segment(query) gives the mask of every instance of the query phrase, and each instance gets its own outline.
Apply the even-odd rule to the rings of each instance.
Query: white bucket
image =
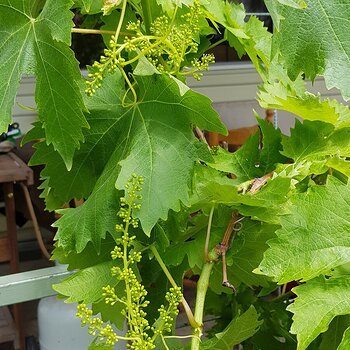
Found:
[[[38,307],[38,325],[40,350],[86,350],[89,346],[93,339],[93,337],[88,334],[88,327],[82,327],[80,320],[76,315],[76,311],[77,303],[66,304],[55,296],[51,296],[40,300]],[[122,350],[126,349],[125,342],[120,341],[116,345],[114,349]]]

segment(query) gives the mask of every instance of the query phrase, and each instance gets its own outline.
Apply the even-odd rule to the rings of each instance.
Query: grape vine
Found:
[[[89,349],[111,349],[118,340],[126,341],[129,349],[192,350],[230,350],[237,345],[244,349],[345,350],[350,342],[349,264],[350,260],[350,184],[350,113],[347,106],[308,91],[305,79],[323,75],[328,88],[336,87],[345,99],[349,99],[350,45],[348,40],[350,7],[346,0],[264,0],[274,22],[274,32],[270,34],[258,17],[247,15],[243,5],[221,0],[74,0],[18,1],[0,0],[0,133],[7,130],[19,80],[23,74],[35,74],[38,119],[24,140],[36,142],[32,165],[44,164],[41,186],[48,210],[55,210],[62,216],[54,225],[57,229],[53,258],[78,272],[53,287],[70,302],[79,302],[77,314],[94,338]],[[288,136],[257,116],[257,131],[234,153],[206,144],[206,132],[228,133],[208,98],[190,89],[185,80],[190,77],[199,79],[214,61],[212,50],[223,42],[240,56],[247,55],[263,81],[257,90],[260,106],[291,112],[299,117]],[[72,32],[76,35],[102,35],[106,45],[100,59],[88,67],[88,78],[83,77],[70,47]],[[178,336],[179,311],[184,314],[190,329],[185,336]],[[77,208],[60,209],[74,198],[84,198],[84,204]],[[188,301],[183,285],[196,287],[194,305]],[[206,324],[208,314],[215,318],[214,327]],[[73,16],[85,20],[73,28]]]

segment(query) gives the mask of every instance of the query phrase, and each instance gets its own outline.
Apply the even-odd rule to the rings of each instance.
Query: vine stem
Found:
[[[126,9],[127,4],[127,0],[124,0],[123,3],[121,13],[120,20],[119,20],[117,28],[115,34],[115,42],[117,43],[121,30],[122,25],[124,20]]]
[[[141,4],[143,12],[143,18],[145,26],[146,32],[148,34],[150,34],[150,29],[152,21],[152,18],[151,5],[149,0],[141,0]]]
[[[122,100],[122,106],[125,107],[131,106],[135,104],[137,101],[137,95],[135,89],[134,89],[132,84],[129,79],[123,68],[120,68],[120,71],[122,74],[129,87],[129,88],[133,95],[134,101],[134,102],[130,104],[131,105],[125,103],[125,100],[127,96],[127,90]]]
[[[214,261],[218,258],[214,248],[209,254],[208,248],[210,237],[212,222],[213,215],[215,206],[213,204],[209,215],[207,233],[204,251],[204,259],[205,263],[201,272],[200,277],[197,283],[197,290],[194,316],[195,320],[201,326],[193,329],[193,338],[191,344],[191,350],[198,350],[201,342],[201,338],[203,330],[203,319],[204,309],[206,294],[208,289],[211,272],[214,265]]]
[[[131,322],[130,322],[133,317],[132,318],[133,313],[132,302],[131,289],[129,283],[125,280],[125,285],[127,301],[128,315],[127,314],[128,323],[129,327],[132,327]],[[124,270],[127,270],[129,267],[128,258],[128,254],[127,249],[128,245],[126,241],[124,239],[123,244],[123,262]],[[127,220],[127,221],[123,230],[124,237],[127,237],[130,224],[130,220]],[[127,216],[129,218],[131,217],[132,203],[129,206]]]
[[[176,283],[168,269],[164,263],[158,251],[154,245],[151,245],[150,248],[160,266],[171,284],[174,288],[178,288],[177,284]],[[183,297],[181,302],[183,306],[188,319],[191,326],[194,329],[201,327],[201,324],[196,322],[195,318],[193,315],[192,311],[185,298]]]
[[[207,50],[208,52],[209,50],[214,48],[222,43],[226,42],[228,40],[224,38],[223,38],[214,43],[210,46],[209,47]]]
[[[112,34],[112,35],[116,32],[107,30],[94,29],[76,28],[72,28],[71,31],[72,33],[89,34]],[[125,33],[122,34],[125,35],[129,35],[131,34]]]
[[[196,322],[200,324],[201,326],[193,329],[193,338],[191,344],[191,350],[199,350],[201,340],[200,339],[202,335],[203,329],[203,319],[204,307],[207,290],[209,285],[209,281],[212,269],[215,263],[211,261],[205,263],[202,270],[200,277],[197,283],[197,289],[195,310],[194,317]]]
[[[209,150],[211,149],[210,146],[207,141],[203,132],[199,127],[195,127],[195,132],[196,134],[199,138],[201,140],[206,144]]]
[[[204,252],[204,261],[206,262],[208,261],[209,249],[209,244],[211,232],[211,228],[213,215],[215,207],[214,205],[213,205],[210,212],[209,217],[207,231],[205,243]]]

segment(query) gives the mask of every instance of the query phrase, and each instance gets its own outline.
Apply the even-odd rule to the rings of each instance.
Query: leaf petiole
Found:
[[[122,25],[124,20],[126,10],[127,0],[123,0],[123,3],[120,18],[115,34],[115,43],[117,43],[121,30]]]
[[[164,263],[158,251],[154,245],[151,245],[150,248],[160,266],[167,277],[169,281],[174,288],[178,288],[178,287],[175,281]],[[184,308],[185,313],[192,328],[195,329],[202,326],[198,323],[197,323],[193,315],[192,311],[185,298],[183,297],[181,302]]]
[[[211,232],[211,228],[213,215],[215,207],[214,205],[213,205],[210,212],[209,217],[207,229],[206,239],[205,241],[204,254],[204,258],[205,262],[208,262],[209,260],[209,256],[208,258],[209,252],[209,244]]]

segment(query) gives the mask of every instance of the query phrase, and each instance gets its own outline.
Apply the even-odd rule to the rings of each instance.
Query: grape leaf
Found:
[[[350,120],[350,111],[348,107],[341,104],[335,99],[332,100],[328,99],[322,100],[320,97],[309,92],[298,93],[293,89],[286,87],[285,81],[282,76],[276,81],[266,83],[259,88],[259,102],[262,108],[272,108],[287,111],[307,120],[318,120],[328,122],[336,125],[340,127],[349,126]]]
[[[58,3],[53,0],[47,0],[40,14],[35,13],[29,2],[24,0],[11,1],[7,0],[0,0],[0,31],[2,35],[2,42],[0,46],[0,131],[7,131],[8,125],[11,121],[11,111],[21,76],[26,73],[36,73],[36,89],[35,96],[37,104],[39,117],[45,130],[47,144],[52,144],[64,160],[67,168],[71,168],[74,151],[84,139],[82,129],[89,127],[83,113],[85,109],[79,87],[79,83],[82,79],[78,64],[70,47],[70,33],[73,23],[71,19],[73,15],[69,10],[72,4],[72,0],[63,0]]]
[[[94,14],[103,12],[102,8],[104,3],[104,0],[74,0],[75,4],[75,6],[79,8],[80,9],[82,14]]]
[[[233,46],[241,57],[246,52],[262,78],[264,79],[266,75],[266,67],[269,67],[270,63],[271,45],[271,34],[260,20],[254,16],[250,16],[248,21],[245,20],[246,16],[243,5],[230,2],[223,2],[219,0],[214,1],[210,1],[206,7],[210,13],[210,16],[217,22],[225,27],[225,37],[232,48]],[[261,63],[262,61],[265,67]]]
[[[89,346],[87,350],[113,350],[113,346],[112,345],[108,345],[104,343],[97,343],[95,339]]]
[[[200,269],[202,268],[204,261],[204,248],[206,235],[205,234],[206,227],[205,229],[197,235],[191,240],[177,244],[172,244],[166,251],[163,258],[167,265],[176,266],[180,264],[183,260],[186,255],[188,259],[188,265],[191,269],[196,267]],[[223,226],[218,228],[212,228],[209,249],[210,250],[219,242],[221,241],[223,234],[225,228]]]
[[[181,340],[179,339],[168,339],[164,340],[166,343],[166,347],[164,344],[161,338],[159,337],[157,337],[155,343],[156,349],[159,350],[182,350],[183,348],[183,344]]]
[[[343,337],[344,332],[350,325],[350,315],[345,315],[341,316],[338,316],[331,322],[327,331],[322,336],[322,341],[320,345],[319,350],[332,350],[332,349],[336,350],[341,342]]]
[[[274,27],[275,30],[279,30],[280,22],[280,21],[284,19],[284,18],[281,13],[282,13],[282,10],[281,9],[283,5],[279,2],[275,0],[264,0],[264,2],[272,19]]]
[[[100,314],[103,321],[112,323],[117,329],[121,331],[125,330],[125,317],[122,311],[125,307],[124,303],[117,302],[113,305],[106,303],[104,299],[101,299],[96,302],[96,300],[92,305],[92,310],[94,315]],[[125,283],[118,283],[114,288],[116,294],[120,299],[125,296],[126,292],[125,291]]]
[[[227,205],[238,205],[243,204],[254,207],[267,207],[269,208],[282,205],[288,200],[287,195],[291,188],[291,179],[286,177],[277,176],[269,180],[260,190],[255,193],[250,193],[248,190],[254,179],[235,187],[233,180],[228,178],[225,174],[220,173],[215,170],[205,166],[199,165],[195,167],[195,172],[193,178],[191,204],[194,209],[198,206],[208,204],[219,203]]]
[[[117,263],[113,261],[107,261],[81,270],[63,280],[58,284],[53,285],[53,289],[59,293],[67,297],[67,302],[83,302],[88,304],[101,300],[102,288],[108,285],[115,286],[119,283],[118,278],[111,276],[111,267],[117,265]]]
[[[347,328],[343,335],[343,336],[342,340],[337,349],[338,350],[346,350],[350,348],[350,327],[348,328]]]
[[[350,24],[348,20],[350,13],[350,3],[346,0],[341,0],[334,2],[326,0],[313,1],[307,0],[307,8],[303,10],[299,10],[288,6],[281,6],[279,15],[285,18],[280,21],[279,30],[276,31],[273,45],[281,51],[287,65],[289,74],[292,79],[296,78],[300,72],[304,72],[307,78],[314,79],[317,74],[321,74],[325,76],[326,85],[328,89],[335,87],[339,89],[346,100],[350,99],[350,82],[349,78],[350,62],[350,45],[346,34],[350,29]]]
[[[256,272],[270,276],[280,284],[299,279],[306,280],[311,279],[321,274],[328,274],[331,269],[346,263],[350,262],[350,239],[347,233],[350,229],[350,208],[349,203],[350,185],[346,185],[330,175],[325,186],[311,186],[306,193],[296,194],[291,200],[290,214],[281,217],[282,228],[276,232],[278,237],[268,242],[270,248],[264,253],[264,258]]]
[[[348,177],[350,177],[350,161],[348,161],[344,158],[343,158],[335,156],[329,158],[326,163],[327,166],[338,171],[342,173]]]
[[[182,5],[184,5],[188,6],[193,5],[194,0],[156,0],[157,4],[161,6],[166,13],[167,11],[168,15],[171,15],[173,13],[176,7],[180,7],[181,9]]]
[[[206,11],[206,17],[210,19],[213,22],[219,23],[224,26],[227,31],[231,33],[236,37],[237,36],[241,38],[248,38],[248,36],[243,30],[245,23],[245,13],[244,8],[242,4],[237,4],[225,2],[218,0],[211,0],[213,1],[204,2],[203,5]]]
[[[242,223],[242,227],[233,241],[232,245],[227,253],[227,270],[228,280],[238,289],[242,283],[248,286],[260,286],[267,287],[270,285],[269,280],[266,276],[260,276],[253,273],[253,269],[262,261],[264,251],[268,248],[267,241],[275,236],[275,231],[278,226],[274,225],[263,224],[259,222],[253,221],[246,218]],[[217,294],[226,293],[231,294],[232,290],[222,286],[222,264],[220,262],[213,267],[209,286],[212,291]],[[204,239],[198,248],[188,252],[190,261],[190,252],[193,256],[197,250],[200,252],[199,258],[203,259],[203,253]],[[217,236],[217,238],[213,240],[214,246],[220,242],[226,227],[223,227]]]
[[[101,26],[101,30],[108,30],[114,32],[118,26],[119,20],[120,20],[121,12],[119,11],[113,11],[110,15],[106,16],[103,16],[102,19],[104,23],[105,24]],[[127,32],[127,27],[130,21],[131,22],[136,22],[137,20],[136,13],[128,6],[127,6],[125,11],[124,18],[121,28],[121,32]],[[106,46],[108,47],[111,39],[112,34],[103,34],[103,39]],[[123,42],[125,38],[123,35],[120,35],[118,42]]]
[[[270,290],[266,295],[270,295],[270,297],[257,299],[254,305],[260,314],[264,316],[264,322],[257,333],[243,345],[254,344],[253,349],[256,350],[295,350],[297,342],[295,336],[288,333],[292,323],[292,314],[286,310],[286,303],[283,299],[271,299],[271,292],[276,291],[276,285],[272,285],[273,289],[269,288]]]
[[[238,151],[231,153],[220,147],[216,148],[213,152],[213,158],[214,162],[209,162],[208,165],[213,168],[220,171],[234,174],[235,177],[231,183],[236,185],[257,177],[264,175],[264,170],[259,165],[260,158],[259,145],[260,134],[258,130],[253,136],[249,137],[243,146]]]
[[[87,130],[85,134],[86,141],[75,155],[72,170],[67,172],[52,149],[48,149],[44,142],[39,143],[31,164],[47,164],[42,174],[50,189],[49,194],[65,202],[73,198],[88,198],[83,205],[75,209],[65,209],[60,211],[63,215],[55,225],[59,228],[57,236],[59,243],[67,252],[76,248],[79,253],[91,239],[98,251],[100,239],[104,237],[106,231],[114,232],[115,216],[118,206],[118,194],[115,187],[122,189],[132,174],[137,173],[145,178],[142,193],[141,209],[134,213],[140,218],[143,229],[148,234],[159,218],[166,218],[169,209],[178,210],[181,202],[188,203],[188,185],[194,163],[198,159],[209,160],[210,156],[205,145],[195,138],[192,131],[192,126],[197,125],[201,128],[226,133],[225,128],[212,108],[209,99],[190,90],[181,96],[177,83],[168,77],[157,74],[150,76],[137,76],[139,102],[132,106],[122,107],[122,101],[125,92],[121,75],[118,71],[104,80],[102,86],[87,104],[90,112],[88,118],[92,131]]]
[[[335,99],[331,100],[328,99],[322,100],[319,95],[314,95],[306,90],[305,80],[301,74],[296,77],[295,82],[290,79],[285,68],[285,63],[280,55],[276,55],[269,64],[269,70],[263,85],[259,86],[259,102],[262,108],[271,108],[283,110],[290,112],[306,120],[319,120],[331,123],[341,127],[348,126],[350,119],[350,111],[348,107],[343,105]]]
[[[285,162],[286,158],[280,154],[282,147],[281,141],[282,139],[280,130],[274,128],[272,124],[266,122],[260,118],[257,118],[259,124],[259,128],[255,134],[247,140],[239,150],[233,153],[230,153],[221,148],[217,148],[214,152],[213,157],[214,163],[209,162],[208,165],[217,170],[234,174],[236,178],[231,182],[234,184],[240,184],[248,180],[260,177],[274,170],[276,163],[281,163]],[[260,151],[260,143],[262,143],[262,148]]]
[[[328,329],[329,325],[334,318],[339,315],[345,315],[350,314],[350,276],[344,276],[340,277],[327,279],[323,277],[319,277],[308,282],[293,289],[293,291],[297,296],[294,302],[286,309],[293,313],[293,323],[291,329],[291,333],[297,335],[298,343],[297,350],[304,350],[319,334],[324,332]]]
[[[200,350],[231,350],[233,346],[238,344],[254,335],[257,331],[262,323],[263,322],[258,320],[259,316],[253,305],[246,312],[232,320],[229,325],[225,328],[223,332],[216,334],[214,338],[203,342],[200,346]]]
[[[232,275],[234,276],[234,280],[230,281],[236,285],[240,282],[250,286],[262,286],[267,287],[269,284],[267,277],[262,278],[252,272],[259,264],[263,258],[263,254],[268,247],[266,242],[270,239],[275,237],[275,232],[278,227],[277,225],[270,225],[246,219],[242,223],[242,228],[234,240],[230,249],[227,254],[229,267],[228,270],[232,271]]]
[[[312,122],[308,121],[301,122],[296,119],[294,129],[291,130],[291,137],[284,137],[282,142],[283,146],[283,154],[297,162],[304,160],[315,160],[323,158],[327,156],[346,156],[350,155],[350,128],[344,128],[336,130],[332,124],[325,123],[317,121]]]
[[[305,1],[303,0],[276,0],[282,4],[299,9],[302,9],[307,7],[307,5]]]
[[[61,246],[55,247],[51,259],[57,261],[61,264],[66,265],[68,270],[82,269],[96,265],[105,262],[110,261],[110,252],[114,249],[115,245],[115,241],[111,235],[107,235],[106,239],[101,241],[101,253],[98,255],[92,243],[90,242],[86,245],[85,249],[80,253],[73,251],[67,254]]]

